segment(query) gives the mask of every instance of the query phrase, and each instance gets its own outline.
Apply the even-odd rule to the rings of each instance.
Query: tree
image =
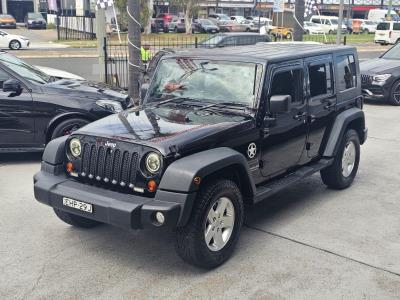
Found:
[[[151,33],[151,18],[153,14],[153,0],[141,0],[139,1],[140,5],[140,22],[145,29],[145,33]],[[119,11],[118,20],[121,30],[123,31],[127,30],[128,24],[128,17],[126,9],[127,5],[127,0],[114,0],[115,6],[118,10]]]
[[[192,22],[194,15],[198,8],[198,5],[199,1],[195,0],[172,0],[173,5],[174,5],[181,9],[184,13],[185,24],[186,34],[191,34],[192,32]]]

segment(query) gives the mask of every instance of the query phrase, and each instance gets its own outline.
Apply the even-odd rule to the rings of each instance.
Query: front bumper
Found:
[[[60,173],[61,165],[53,166],[43,161],[41,171],[34,176],[34,194],[36,199],[40,202],[55,208],[83,217],[127,229],[140,229],[146,227],[159,227],[174,228],[185,225],[190,215],[191,210],[196,193],[182,193],[159,190],[156,194],[155,198],[149,198],[141,196],[120,193],[89,185],[77,182],[68,178],[64,175],[55,175]],[[68,207],[63,205],[63,198],[65,197],[91,204],[93,205],[93,213],[88,213]],[[165,220],[164,224],[159,224],[155,218],[156,211],[164,214]]]
[[[388,100],[390,97],[390,92],[392,84],[391,80],[389,81],[380,83],[380,84],[369,83],[367,84],[363,83],[362,86],[362,93],[364,97],[365,100],[383,100],[381,101]]]

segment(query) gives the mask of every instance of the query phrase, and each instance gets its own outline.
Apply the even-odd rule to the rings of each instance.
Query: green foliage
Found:
[[[115,6],[119,11],[118,20],[120,27],[122,31],[126,31],[128,27],[128,15],[126,11],[127,4],[127,0],[114,0]],[[144,27],[148,23],[150,18],[151,18],[148,5],[148,0],[139,0],[140,2],[140,22]]]

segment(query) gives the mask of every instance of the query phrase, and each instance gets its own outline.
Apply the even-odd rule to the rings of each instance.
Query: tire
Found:
[[[74,131],[90,123],[89,121],[84,119],[78,118],[74,118],[72,119],[68,119],[58,124],[52,132],[51,136],[51,140],[55,139],[56,138],[71,134]]]
[[[364,32],[365,34],[369,34],[370,33],[368,29],[365,29]]]
[[[233,252],[239,237],[241,228],[243,223],[244,211],[242,196],[240,191],[234,182],[227,180],[219,180],[210,183],[201,188],[194,205],[189,222],[183,227],[178,228],[176,232],[175,247],[178,254],[185,262],[206,269],[211,269],[219,266],[229,259]],[[222,214],[226,213],[225,220],[234,216],[229,222],[233,222],[233,227],[220,228],[222,223],[215,223],[211,224],[208,217],[212,210],[215,214],[214,221],[218,222],[221,214],[218,215],[218,207],[224,207],[224,203],[228,203]],[[215,228],[215,232],[207,243],[205,235],[207,230],[211,233]],[[222,241],[219,249],[217,241],[213,240],[217,232],[221,232],[219,241]],[[228,232],[225,236],[226,240],[224,241],[222,236],[222,232]],[[225,200],[228,199],[230,203]]]
[[[292,39],[292,34],[291,33],[287,33],[285,37],[287,39]]]
[[[333,164],[327,168],[321,171],[321,176],[322,180],[328,187],[339,190],[348,188],[353,182],[358,170],[360,158],[360,144],[359,137],[356,131],[352,129],[348,129],[342,139],[338,152],[334,158]],[[348,155],[346,160],[345,155]],[[345,167],[347,164],[347,170]]]
[[[53,209],[57,217],[64,222],[75,227],[84,228],[92,228],[102,224],[102,223],[89,219],[72,214],[69,213],[55,208]]]
[[[174,29],[174,33],[178,33],[178,28],[176,26]]]
[[[250,32],[250,28],[246,28],[246,32]]]
[[[334,31],[330,30],[329,29],[328,34],[333,34],[333,32]]]
[[[398,106],[400,106],[400,80],[397,80],[392,86],[390,94],[390,97],[388,101],[391,105]]]
[[[21,43],[17,40],[11,40],[9,44],[9,48],[12,50],[19,50],[21,47]]]
[[[308,35],[310,35],[310,31],[308,30],[306,30],[305,34]]]

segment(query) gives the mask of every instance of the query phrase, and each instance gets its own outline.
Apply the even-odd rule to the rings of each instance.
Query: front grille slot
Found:
[[[369,75],[362,74],[361,77],[362,81],[362,85],[363,84],[367,85],[372,83],[373,79],[373,77]]]
[[[106,184],[119,185],[123,187],[131,185],[135,185],[138,165],[139,156],[137,152],[124,151],[118,148],[113,149],[87,142],[83,144],[83,148],[81,165],[81,169],[77,170],[80,177],[78,177],[93,180],[101,184]]]

